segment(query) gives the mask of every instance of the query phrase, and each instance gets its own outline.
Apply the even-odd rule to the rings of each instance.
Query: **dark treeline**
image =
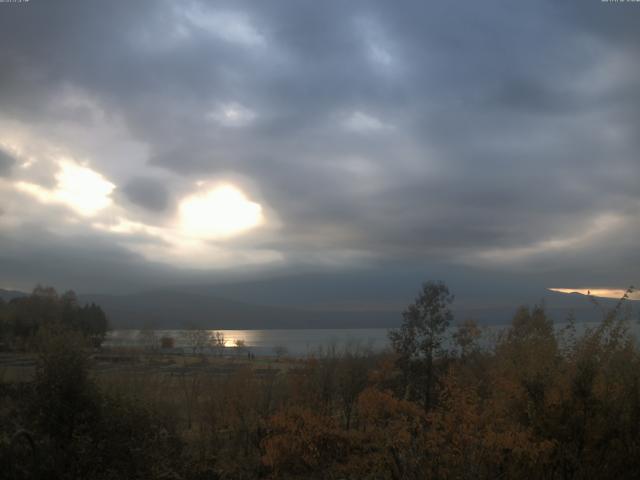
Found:
[[[14,349],[28,350],[34,348],[34,342],[40,329],[56,327],[79,332],[90,341],[93,346],[99,347],[104,339],[108,326],[107,317],[101,308],[93,303],[85,305],[80,305],[76,293],[70,290],[59,296],[54,288],[37,285],[30,296],[14,298],[7,302],[0,298],[0,340],[7,349]]]
[[[631,333],[624,299],[595,327],[578,335],[574,323],[558,332],[542,307],[518,309],[511,324],[488,346],[482,340],[483,331],[471,320],[455,325],[451,340],[444,342],[448,325],[453,321],[450,308],[453,298],[444,284],[426,282],[415,302],[404,311],[402,327],[390,332],[392,351],[376,355],[356,344],[342,349],[328,348],[310,358],[272,361],[259,368],[247,363],[225,375],[213,374],[216,359],[198,358],[198,366],[168,375],[119,374],[111,379],[92,374],[86,336],[63,327],[41,328],[34,341],[39,353],[35,378],[31,383],[2,383],[0,442],[3,469],[15,478],[126,479],[443,479],[536,478],[551,479],[636,478],[640,468],[640,352]]]

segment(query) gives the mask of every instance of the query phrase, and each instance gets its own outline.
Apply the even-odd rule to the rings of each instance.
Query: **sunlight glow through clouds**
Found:
[[[92,228],[111,234],[119,244],[150,261],[195,269],[224,268],[241,265],[262,265],[281,262],[283,257],[281,252],[234,243],[231,238],[263,223],[262,206],[248,200],[240,190],[230,185],[223,185],[208,189],[202,184],[202,192],[193,193],[182,200],[178,207],[177,218],[167,224],[152,225],[127,218],[125,212],[110,222],[109,218],[91,224]]]
[[[86,225],[95,230],[109,233],[117,236],[119,244],[153,261],[160,261],[198,268],[226,265],[266,263],[282,260],[279,252],[258,249],[236,248],[229,244],[212,245],[209,240],[224,240],[252,229],[265,223],[262,205],[252,201],[238,188],[230,184],[210,184],[206,182],[196,182],[197,190],[184,197],[178,205],[177,216],[167,224],[152,224],[130,218],[128,212],[118,205],[111,196],[116,186],[96,171],[68,160],[58,162],[58,170],[54,176],[56,186],[49,188],[33,182],[19,181],[14,183],[12,187],[35,198],[38,202],[48,205],[64,205],[79,214],[80,218],[67,219],[73,223],[81,222],[82,217],[95,217]],[[108,215],[97,215],[108,208]]]
[[[181,231],[189,236],[205,239],[228,236],[248,230],[262,224],[264,220],[261,205],[251,201],[238,189],[230,185],[220,185],[205,192],[193,194],[183,199],[179,206],[179,218]]]
[[[81,165],[66,160],[59,163],[59,170],[55,175],[56,185],[55,189],[48,189],[37,184],[26,182],[19,182],[15,184],[16,188],[33,196],[42,203],[59,203],[67,206],[83,216],[92,216],[112,204],[111,194],[115,188],[114,184],[105,179],[101,174]]]

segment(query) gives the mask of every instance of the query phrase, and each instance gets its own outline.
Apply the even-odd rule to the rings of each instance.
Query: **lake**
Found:
[[[358,346],[380,352],[389,346],[387,334],[389,329],[381,328],[370,328],[368,329],[276,329],[254,330],[206,330],[212,335],[217,331],[224,335],[225,345],[230,353],[235,352],[236,341],[243,341],[246,349],[257,355],[275,355],[276,347],[283,347],[289,355],[300,356],[315,353],[324,348],[335,347],[338,351],[348,347]],[[174,352],[192,348],[192,342],[187,330],[113,330],[108,333],[104,343],[104,347],[150,347],[159,344],[160,337],[171,337],[175,342]],[[505,325],[482,326],[484,331],[482,343],[486,345],[493,343]],[[575,323],[578,334],[588,327],[597,326],[596,322]],[[638,335],[638,324],[632,321],[629,325],[634,334]],[[560,330],[566,326],[565,322],[555,323],[556,330]]]
[[[210,330],[211,335],[216,331],[224,334],[225,346],[231,348],[235,346],[238,340],[243,341],[246,348],[256,355],[276,355],[274,350],[278,347],[284,347],[288,354],[299,356],[316,352],[321,348],[333,346],[339,349],[356,345],[370,348],[375,351],[380,351],[388,346],[387,334],[388,330],[380,327],[370,329],[280,329],[258,330]],[[149,346],[164,336],[174,338],[176,349],[191,348],[191,342],[186,330],[156,330],[152,332],[148,332],[137,330],[114,330],[109,332],[104,343],[104,347]]]

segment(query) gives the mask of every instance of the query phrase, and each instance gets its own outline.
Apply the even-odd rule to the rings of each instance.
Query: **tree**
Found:
[[[246,343],[244,339],[236,339],[234,343],[236,349],[239,353],[244,351],[246,347]]]
[[[175,346],[175,340],[174,338],[170,336],[165,335],[160,338],[160,345],[162,349],[173,349]]]
[[[0,348],[2,348],[7,340],[11,331],[9,322],[10,314],[10,309],[8,304],[0,296]]]
[[[212,336],[212,343],[217,355],[222,357],[226,344],[224,333],[220,331],[215,331]]]
[[[460,358],[464,359],[473,353],[477,351],[479,347],[478,342],[482,334],[482,331],[475,320],[469,319],[457,325],[456,331],[452,335],[454,343],[458,348]]]
[[[33,412],[40,430],[55,439],[60,440],[60,446],[73,437],[76,426],[91,415],[95,415],[95,386],[89,375],[89,359],[86,349],[86,342],[81,333],[56,326],[45,326],[39,330],[37,339],[38,349],[38,356],[34,386]]]
[[[190,329],[185,332],[186,341],[189,347],[191,347],[193,355],[200,355],[204,357],[205,352],[206,348],[211,346],[212,340],[212,336],[210,331],[201,329]]]
[[[36,340],[38,351],[35,377],[31,387],[23,392],[24,413],[17,415],[34,442],[37,461],[29,478],[82,479],[109,479],[118,478],[157,479],[180,478],[176,474],[181,453],[181,442],[176,433],[174,417],[159,410],[150,402],[143,403],[123,395],[113,395],[104,391],[91,373],[88,340],[81,332],[58,325],[47,325],[39,329]],[[0,451],[0,461],[5,454]],[[0,434],[0,449],[3,445]]]
[[[156,332],[152,325],[147,323],[143,327],[138,333],[138,336],[143,347],[151,351],[156,351],[158,344],[158,337]]]
[[[281,345],[278,345],[273,348],[274,355],[275,354],[277,359],[279,360],[283,357],[285,357],[288,353],[288,351],[286,347]]]
[[[349,430],[351,426],[353,414],[358,397],[367,385],[369,362],[369,351],[361,348],[358,344],[351,344],[346,347],[343,355],[339,358],[336,375],[336,387],[339,401],[344,419],[346,429]]]
[[[348,440],[344,432],[339,429],[334,419],[311,409],[298,406],[294,406],[280,411],[268,419],[269,434],[262,442],[263,453],[262,462],[273,471],[273,478],[342,478],[336,473],[337,468],[347,460],[348,446]]]
[[[409,305],[403,313],[403,323],[399,329],[391,330],[389,336],[393,349],[399,356],[399,365],[405,376],[405,382],[412,395],[421,397],[425,411],[432,406],[435,381],[434,360],[441,352],[441,347],[445,332],[453,318],[449,305],[453,302],[453,296],[446,285],[442,282],[425,282],[414,303]]]
[[[29,296],[14,298],[6,305],[4,315],[0,307],[0,320],[4,325],[4,332],[6,336],[10,337],[11,343],[17,343],[24,348],[31,348],[38,331],[42,328],[56,327],[78,332],[88,339],[94,347],[99,347],[104,339],[108,328],[108,320],[103,310],[98,306],[92,303],[81,307],[77,295],[71,289],[59,296],[54,288],[38,285]]]
[[[534,306],[532,310],[527,307],[521,307],[516,311],[510,327],[503,333],[496,346],[496,357],[504,370],[503,377],[512,379],[522,386],[527,395],[527,408],[532,405],[541,411],[557,368],[559,351],[552,320],[541,306]]]
[[[76,294],[73,290],[68,290],[58,298],[61,305],[61,323],[71,329],[81,329],[79,312],[80,308],[78,298]]]
[[[80,320],[81,318],[80,328],[83,333],[90,341],[93,346],[97,348],[101,345],[105,338],[109,326],[107,317],[101,307],[93,303],[84,306],[80,310]]]

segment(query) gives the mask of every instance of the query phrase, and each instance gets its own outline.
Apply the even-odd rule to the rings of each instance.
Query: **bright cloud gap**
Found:
[[[180,228],[183,233],[189,236],[202,239],[224,237],[240,233],[261,225],[264,221],[262,206],[247,199],[244,193],[234,186],[225,184],[214,187],[204,192],[198,192],[183,199],[179,206],[179,216]]]
[[[99,173],[70,161],[60,161],[59,169],[55,176],[57,186],[53,189],[48,189],[37,184],[26,182],[16,182],[16,188],[33,196],[43,203],[53,203],[64,204],[82,216],[92,216],[112,204],[111,194],[116,187]]]

